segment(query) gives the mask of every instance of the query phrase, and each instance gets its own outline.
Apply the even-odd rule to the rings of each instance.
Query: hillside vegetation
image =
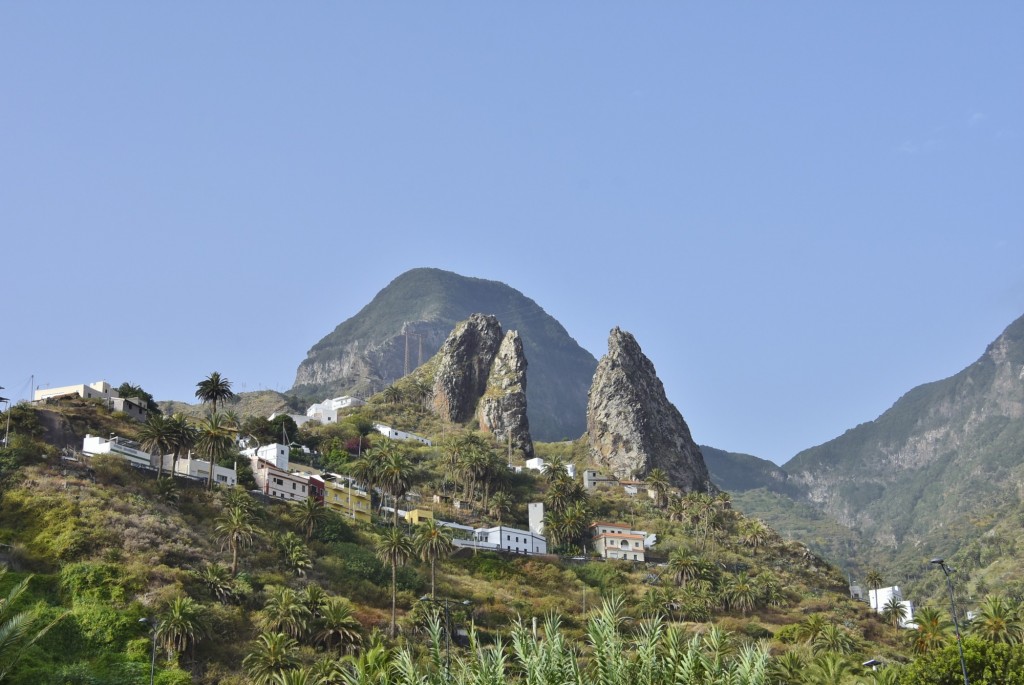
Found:
[[[321,508],[267,501],[235,489],[222,490],[133,470],[117,458],[97,457],[81,463],[61,459],[60,450],[43,441],[43,412],[19,406],[14,411],[14,436],[0,456],[3,480],[0,535],[9,572],[0,582],[0,595],[17,582],[32,578],[17,605],[34,610],[34,627],[56,624],[24,651],[6,679],[12,683],[142,683],[150,667],[151,627],[156,626],[157,683],[352,682],[444,682],[526,682],[526,672],[540,670],[532,682],[623,682],[624,675],[644,666],[650,683],[665,682],[685,660],[694,671],[680,682],[800,683],[859,682],[859,663],[870,657],[893,663],[910,659],[912,644],[861,603],[846,598],[843,575],[796,542],[785,542],[773,530],[733,509],[728,496],[679,495],[666,488],[660,503],[613,488],[583,497],[557,464],[581,453],[573,443],[541,444],[537,451],[554,465],[546,474],[510,473],[501,449],[462,427],[441,427],[436,447],[397,445],[362,433],[370,417],[418,417],[415,397],[377,397],[367,409],[333,426],[311,426],[299,436],[320,447],[315,461],[355,473],[372,457],[383,457],[395,446],[412,467],[407,488],[401,493],[382,480],[381,493],[434,509],[436,517],[475,525],[502,521],[525,527],[525,503],[544,500],[555,513],[569,497],[593,520],[629,521],[633,527],[658,534],[649,564],[594,560],[580,554],[587,537],[574,537],[551,516],[550,545],[578,559],[465,551],[436,557],[435,602],[417,599],[431,594],[431,565],[417,553],[388,557],[389,541],[422,539],[422,527],[393,526],[388,512],[368,524],[352,522]],[[109,414],[98,402],[71,401],[58,409],[73,431],[132,433],[138,426]],[[917,666],[896,670],[907,683],[937,682],[914,675]],[[936,668],[943,666],[944,629],[934,645]],[[389,638],[392,600],[397,614],[395,638]],[[465,506],[455,511],[449,498],[458,494]],[[846,680],[822,680],[838,669]],[[450,504],[429,505],[434,494]],[[468,649],[463,630],[479,649]]]

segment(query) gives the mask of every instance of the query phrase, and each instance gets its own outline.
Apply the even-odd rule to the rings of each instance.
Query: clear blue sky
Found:
[[[974,361],[1024,306],[1024,2],[979,3],[641,3],[264,3],[8,2],[0,4],[0,214],[4,324],[0,338],[0,382],[14,398],[27,396],[29,379],[53,386],[98,380],[138,382],[161,399],[191,399],[196,381],[218,369],[241,390],[288,389],[308,348],[409,267],[432,266],[509,283],[537,301],[595,356],[605,353],[608,330],[617,324],[636,335],[699,442],[780,461],[878,415],[914,385],[948,376]]]

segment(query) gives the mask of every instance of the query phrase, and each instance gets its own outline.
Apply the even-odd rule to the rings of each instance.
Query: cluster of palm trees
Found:
[[[402,443],[389,439],[384,439],[373,448],[363,453],[362,456],[348,465],[349,474],[362,483],[371,491],[378,490],[390,498],[393,516],[393,526],[398,526],[398,510],[400,501],[408,492],[418,477],[416,466],[408,455],[407,449]]]
[[[238,417],[232,413],[218,413],[217,404],[234,397],[230,381],[215,371],[197,384],[196,397],[212,405],[212,411],[206,418],[194,424],[184,415],[177,414],[167,417],[157,413],[151,414],[139,431],[140,442],[144,449],[158,456],[158,479],[163,478],[163,454],[172,453],[172,476],[176,472],[178,460],[182,453],[195,449],[197,455],[208,460],[211,464],[207,486],[211,490],[214,482],[214,465],[220,460],[237,453],[235,441],[240,423]]]
[[[1024,644],[1024,608],[1019,602],[996,595],[987,595],[980,604],[974,616],[967,627],[967,633],[989,642],[1014,645]],[[929,606],[924,606],[916,609],[913,619],[915,629],[908,634],[914,653],[924,654],[951,644],[955,637],[952,623],[948,611]]]
[[[566,469],[566,461],[554,455],[545,465],[542,476],[547,483],[545,502],[544,532],[553,549],[560,549],[574,552],[581,551],[592,520],[592,514],[588,497],[582,483],[569,475]]]
[[[454,549],[451,529],[437,524],[433,519],[428,519],[417,526],[412,535],[407,535],[405,531],[396,525],[384,531],[375,546],[375,551],[379,560],[389,565],[391,569],[391,611],[390,634],[393,639],[396,635],[397,569],[416,557],[430,566],[431,584],[431,598],[435,592],[435,570],[437,563],[447,559]]]
[[[453,480],[456,488],[462,490],[462,501],[470,503],[479,502],[485,506],[489,506],[492,492],[501,491],[508,474],[508,466],[504,457],[492,445],[488,439],[476,433],[467,432],[448,437],[444,442],[442,449],[442,464],[446,472]]]

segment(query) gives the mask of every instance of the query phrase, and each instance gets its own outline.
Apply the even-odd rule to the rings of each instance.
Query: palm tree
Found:
[[[933,607],[924,606],[915,611],[914,621],[916,632],[912,639],[912,646],[914,653],[923,654],[944,646],[952,633],[953,625],[943,612]]]
[[[215,522],[214,530],[223,544],[227,544],[232,552],[231,575],[236,577],[238,566],[238,553],[240,549],[251,545],[255,538],[260,532],[253,522],[251,511],[238,505],[227,509]]]
[[[668,569],[673,575],[675,583],[680,586],[685,586],[687,582],[700,577],[703,569],[703,563],[702,559],[693,554],[686,548],[680,547],[670,553],[668,563]]]
[[[797,651],[788,651],[772,661],[770,672],[772,678],[772,682],[787,685],[801,685],[806,682],[804,676],[805,676],[807,667],[804,659]]]
[[[758,596],[758,592],[756,586],[750,579],[746,573],[741,572],[729,579],[724,594],[731,609],[740,609],[744,617],[748,611],[756,607]]]
[[[263,633],[257,638],[255,649],[243,659],[242,665],[247,674],[251,678],[254,685],[271,685],[279,674],[296,667],[298,663],[297,654],[298,644],[295,639],[283,633]]]
[[[817,637],[823,630],[828,623],[824,615],[815,613],[810,615],[803,621],[797,624],[795,632],[795,636],[806,643],[813,644]]]
[[[175,414],[169,418],[170,429],[169,444],[169,449],[173,450],[172,469],[172,477],[177,471],[177,465],[181,452],[190,450],[198,440],[198,431],[192,426],[184,415],[180,414]]]
[[[997,595],[987,595],[979,607],[977,616],[973,620],[970,626],[971,632],[990,642],[1012,644],[1019,644],[1024,636],[1024,624],[1021,619],[1019,607]]]
[[[27,589],[33,576],[28,576],[13,586],[6,597],[0,598],[0,682],[4,681],[7,674],[14,668],[25,653],[39,640],[60,620],[67,614],[62,614],[45,626],[39,626],[42,616],[38,607],[16,613],[14,606]],[[0,567],[0,584],[7,572],[6,567]]]
[[[414,466],[407,457],[401,445],[391,440],[386,440],[372,451],[370,457],[378,461],[376,473],[379,485],[391,496],[393,508],[393,525],[397,527],[399,501],[409,489],[412,483]]]
[[[396,525],[384,532],[376,545],[376,556],[383,562],[388,563],[391,567],[391,591],[392,597],[390,635],[393,640],[396,634],[396,608],[397,586],[397,567],[404,564],[415,552],[412,542]]]
[[[304,532],[306,541],[310,540],[316,527],[327,519],[328,512],[323,503],[323,502],[313,497],[309,497],[301,502],[293,502],[296,513],[297,523]]]
[[[822,627],[812,641],[812,648],[815,653],[849,654],[855,651],[857,647],[856,641],[849,633],[839,626],[833,623],[828,623]]]
[[[200,423],[198,439],[196,446],[199,455],[205,457],[210,462],[207,488],[212,490],[214,479],[215,468],[219,459],[229,456],[236,450],[232,430],[223,419],[221,414],[213,413]]]
[[[847,674],[851,673],[849,663],[840,655],[833,653],[829,653],[818,657],[813,664],[810,670],[811,677],[815,679],[813,681],[817,685],[842,685]]]
[[[330,597],[322,605],[322,615],[318,622],[318,631],[315,638],[318,643],[322,644],[329,650],[336,647],[340,654],[344,654],[349,646],[353,648],[359,645],[362,639],[362,625],[355,619],[351,602],[343,597]]]
[[[179,655],[190,647],[194,647],[195,643],[207,634],[208,628],[206,622],[204,607],[188,596],[173,598],[158,618],[154,639],[159,642],[169,655]]]
[[[666,494],[671,486],[667,473],[662,468],[653,468],[648,473],[646,479],[646,484],[648,488],[655,491],[656,497],[656,502],[659,507],[664,507],[666,504]]]
[[[504,491],[498,491],[489,498],[488,513],[497,520],[498,525],[502,524],[503,518],[511,512],[513,501],[511,497]]]
[[[414,547],[421,560],[430,565],[431,573],[431,599],[435,594],[435,567],[437,561],[446,559],[451,553],[453,549],[452,534],[451,529],[445,526],[440,526],[432,519],[428,519],[417,527],[413,540]]]
[[[278,586],[270,586],[267,591],[267,599],[258,621],[260,628],[273,633],[284,633],[297,640],[306,633],[309,627],[312,614],[299,595],[290,588]]]
[[[393,405],[399,404],[403,399],[403,393],[396,385],[392,384],[385,388],[382,394],[386,402]]]
[[[772,532],[760,519],[750,519],[745,521],[742,528],[741,539],[744,545],[751,547],[756,556],[758,548],[766,544],[772,538]]]
[[[139,440],[143,449],[149,452],[156,457],[158,464],[158,481],[163,477],[163,455],[171,449],[174,429],[172,422],[161,414],[151,414],[139,430]]]
[[[221,376],[219,372],[214,371],[205,379],[197,383],[195,396],[204,403],[209,402],[212,404],[212,414],[216,414],[218,402],[234,398],[235,396],[231,388],[231,382],[227,379]]]
[[[871,607],[877,611],[880,610],[877,599],[878,597],[878,590],[884,581],[883,577],[877,569],[872,569],[866,574],[865,581],[869,587],[874,590],[874,603]]]
[[[902,601],[897,596],[893,596],[888,599],[881,612],[884,621],[894,628],[897,632],[907,617],[907,610]]]

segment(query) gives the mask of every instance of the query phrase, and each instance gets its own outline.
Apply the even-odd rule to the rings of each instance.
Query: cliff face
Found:
[[[644,476],[653,468],[661,468],[667,473],[672,484],[686,491],[714,491],[699,447],[694,443],[687,425],[676,407],[669,402],[653,365],[644,354],[633,336],[617,327],[610,332],[607,354],[599,362],[589,394],[587,418],[587,437],[592,460],[619,477]]]
[[[473,415],[479,400],[487,388],[489,372],[502,340],[502,330],[497,318],[492,315],[473,314],[469,319],[458,324],[443,344],[438,354],[438,365],[435,374],[433,390],[433,408],[437,414],[449,421],[459,423],[465,422]]]
[[[1018,500],[1024,472],[1024,316],[1009,326],[975,363],[950,378],[913,388],[874,421],[864,423],[821,445],[801,452],[783,466],[793,481],[805,489],[807,499],[842,524],[857,531],[874,545],[895,550],[929,548],[948,550],[950,534],[976,535],[965,522],[986,517],[998,518],[1003,503]]]
[[[527,362],[523,349],[522,341],[517,331],[509,331],[504,337],[491,367],[485,392],[479,403],[477,414],[481,430],[493,433],[498,443],[511,444],[512,448],[521,452],[528,459],[533,457],[533,445],[529,430],[526,393],[527,373]]]
[[[436,269],[413,269],[396,278],[355,315],[338,325],[335,330],[315,344],[298,368],[292,394],[319,401],[325,397],[346,394],[364,396],[380,391],[435,355],[455,325],[477,311],[493,313],[506,329],[518,330],[533,376],[528,392],[531,431],[539,438],[550,441],[577,438],[586,430],[586,394],[597,363],[593,356],[577,344],[559,323],[530,298],[501,282],[468,277]]]

